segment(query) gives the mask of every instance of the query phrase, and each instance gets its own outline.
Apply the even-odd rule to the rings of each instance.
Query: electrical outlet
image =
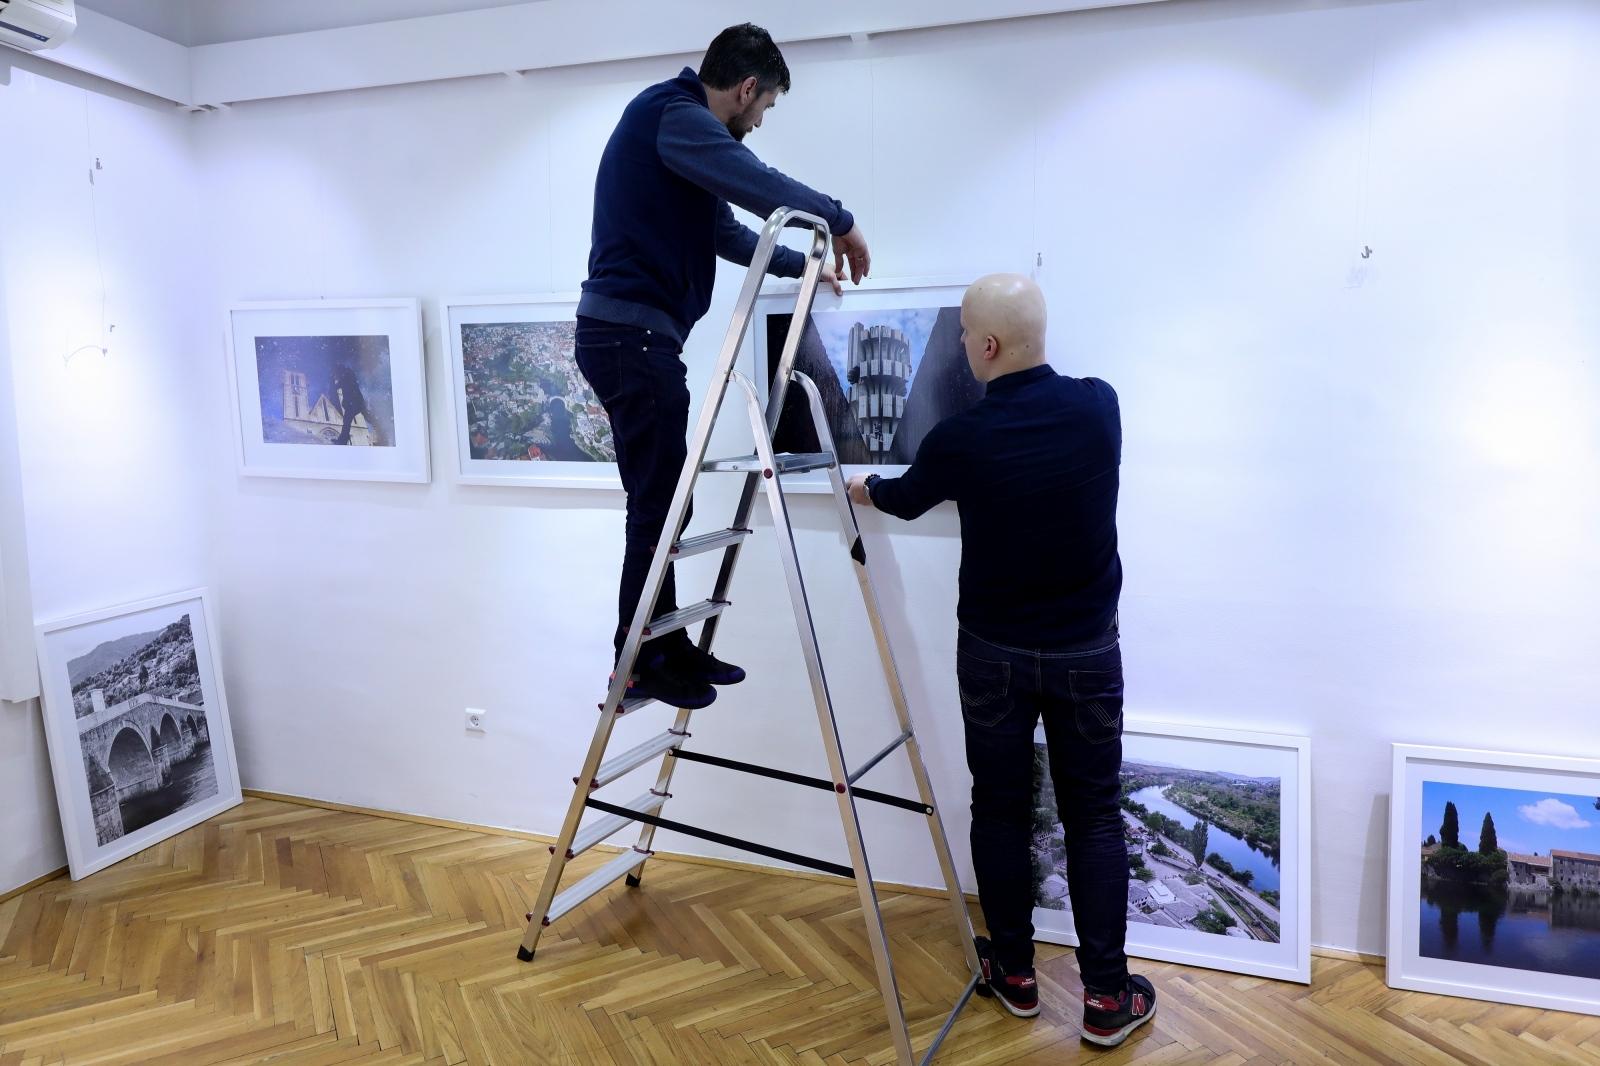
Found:
[[[487,710],[472,708],[467,708],[465,712],[465,727],[467,731],[481,733],[486,732],[486,726]]]

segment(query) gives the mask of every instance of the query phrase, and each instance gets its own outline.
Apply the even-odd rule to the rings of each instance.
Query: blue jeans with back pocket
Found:
[[[1123,676],[1118,632],[1115,626],[1094,640],[1068,648],[1027,649],[992,643],[962,628],[958,636],[957,670],[964,721],[968,764],[973,778],[971,845],[983,913],[998,963],[1009,972],[1030,969],[1033,961],[1035,790],[1035,727],[1042,721],[1059,820],[1065,835],[1068,889],[1079,946],[1076,953],[1085,987],[1099,991],[1120,992],[1128,976],[1125,946],[1129,868],[1119,801],[1122,746]]]

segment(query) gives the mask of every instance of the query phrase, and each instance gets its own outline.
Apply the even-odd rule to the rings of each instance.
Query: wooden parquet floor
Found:
[[[619,887],[594,899],[546,936],[532,965],[514,958],[547,857],[545,847],[526,840],[258,799],[77,884],[58,878],[0,905],[0,1066],[178,1063],[366,1064],[852,1064],[893,1062],[853,889],[836,883],[663,860],[652,861],[642,890]],[[1107,1053],[1080,1043],[1076,1026],[1080,991],[1070,952],[1041,947],[1039,976],[1046,1010],[1038,1020],[1018,1021],[983,999],[965,1009],[939,1063],[1249,1064],[1600,1064],[1600,1019],[1390,991],[1376,967],[1318,958],[1311,988],[1159,964],[1140,964],[1162,993],[1159,1016],[1124,1047]],[[959,956],[938,899],[887,893],[883,899],[916,1042],[925,1047],[962,987]],[[579,873],[604,859],[584,856]]]

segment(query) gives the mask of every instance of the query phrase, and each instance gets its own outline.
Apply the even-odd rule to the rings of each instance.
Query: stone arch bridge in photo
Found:
[[[122,837],[121,802],[160,788],[169,781],[172,766],[189,755],[209,738],[204,707],[145,693],[108,707],[100,690],[91,691],[93,713],[78,720],[79,739],[86,769],[97,836],[101,845]]]

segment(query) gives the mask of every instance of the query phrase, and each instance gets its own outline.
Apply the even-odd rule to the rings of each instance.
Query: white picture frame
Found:
[[[1198,886],[1179,880],[1158,899],[1152,886],[1141,899],[1133,886],[1165,884],[1173,879],[1158,875],[1146,883],[1131,876],[1126,951],[1131,956],[1306,984],[1310,983],[1310,738],[1241,730],[1127,719],[1124,725],[1123,789],[1151,778],[1125,800],[1164,787],[1155,783],[1169,768],[1173,775],[1205,772],[1249,781],[1275,775],[1279,783],[1279,850],[1275,870],[1278,897],[1276,940],[1272,938],[1271,904],[1207,863],[1187,872],[1200,879]],[[1036,900],[1050,896],[1054,905],[1034,907],[1035,940],[1077,947],[1070,900],[1048,879],[1036,888]],[[1190,856],[1179,854],[1162,833],[1150,830],[1131,810],[1123,809],[1126,831],[1140,835],[1143,859],[1177,875],[1179,865],[1198,866]],[[1214,824],[1207,831],[1210,849],[1235,853],[1232,861],[1259,874],[1272,869],[1269,854]],[[1226,934],[1202,930],[1188,911],[1201,909],[1187,896],[1206,892],[1205,909],[1244,919]],[[1145,800],[1171,808],[1173,821],[1200,819],[1165,798]],[[1034,839],[1035,863],[1055,866],[1058,881],[1061,868],[1043,855],[1039,838]],[[1161,842],[1171,857],[1163,860],[1151,858],[1154,842]],[[1036,730],[1036,750],[1044,746],[1043,727]]]
[[[72,879],[80,879],[177,834],[242,802],[211,598],[203,588],[41,623],[36,628],[47,742]]]
[[[908,338],[913,369],[906,404],[923,399],[916,394],[916,376],[924,370],[925,340],[937,336],[940,364],[970,380],[970,403],[948,410],[936,409],[926,417],[907,411],[918,423],[914,440],[909,436],[900,443],[907,460],[914,455],[915,445],[933,424],[976,403],[984,395],[984,386],[971,376],[960,341],[959,310],[964,292],[975,278],[964,276],[934,276],[880,280],[867,279],[859,287],[847,283],[842,297],[820,286],[811,310],[814,324],[825,318],[840,323],[853,313],[875,316],[863,324],[891,324],[895,312],[934,312],[952,309],[945,322],[919,324],[929,332]],[[741,360],[750,368],[765,403],[782,334],[774,335],[771,315],[792,315],[799,283],[790,281],[767,288],[757,300]],[[844,478],[873,471],[889,478],[904,474],[910,462],[850,462],[851,453],[864,444],[845,437],[838,426],[833,426]],[[825,470],[784,477],[785,492],[823,493],[831,490]],[[817,375],[804,343],[796,361],[796,369],[810,373],[826,399],[831,387]],[[778,451],[811,450],[787,447],[782,423],[774,444]],[[793,387],[785,406],[793,409],[803,394]],[[838,388],[849,389],[836,363],[834,380]],[[845,344],[839,329],[829,331],[840,347]]]
[[[457,460],[454,478],[458,484],[490,486],[622,490],[616,462],[590,458],[569,460],[542,458],[538,460],[474,456],[485,445],[475,444],[487,427],[474,426],[469,384],[468,356],[472,354],[474,366],[482,364],[473,351],[475,338],[468,335],[472,327],[501,326],[514,329],[549,324],[575,325],[579,293],[546,294],[451,298],[442,301],[440,319],[445,335],[451,392],[450,403]],[[571,360],[571,331],[556,341],[566,349],[550,356],[564,365],[559,367],[566,389],[581,392],[582,410],[575,421],[583,430],[575,435],[570,429],[562,435],[563,454],[588,453],[588,449],[610,444],[610,420]],[[528,343],[528,339],[512,337],[510,343]],[[571,401],[570,393],[560,399]]]
[[[425,355],[420,300],[413,298],[238,302],[226,311],[227,359],[239,474],[246,476],[426,483],[430,478]],[[345,373],[362,395],[363,410],[343,420],[334,377]]]
[[[1393,988],[1600,1016],[1600,759],[1394,744],[1390,813],[1387,983]],[[1449,804],[1456,809],[1458,859],[1438,863]],[[1505,854],[1506,883],[1499,885],[1478,878],[1495,864],[1493,852]],[[1495,828],[1494,852],[1481,851],[1489,824]]]

